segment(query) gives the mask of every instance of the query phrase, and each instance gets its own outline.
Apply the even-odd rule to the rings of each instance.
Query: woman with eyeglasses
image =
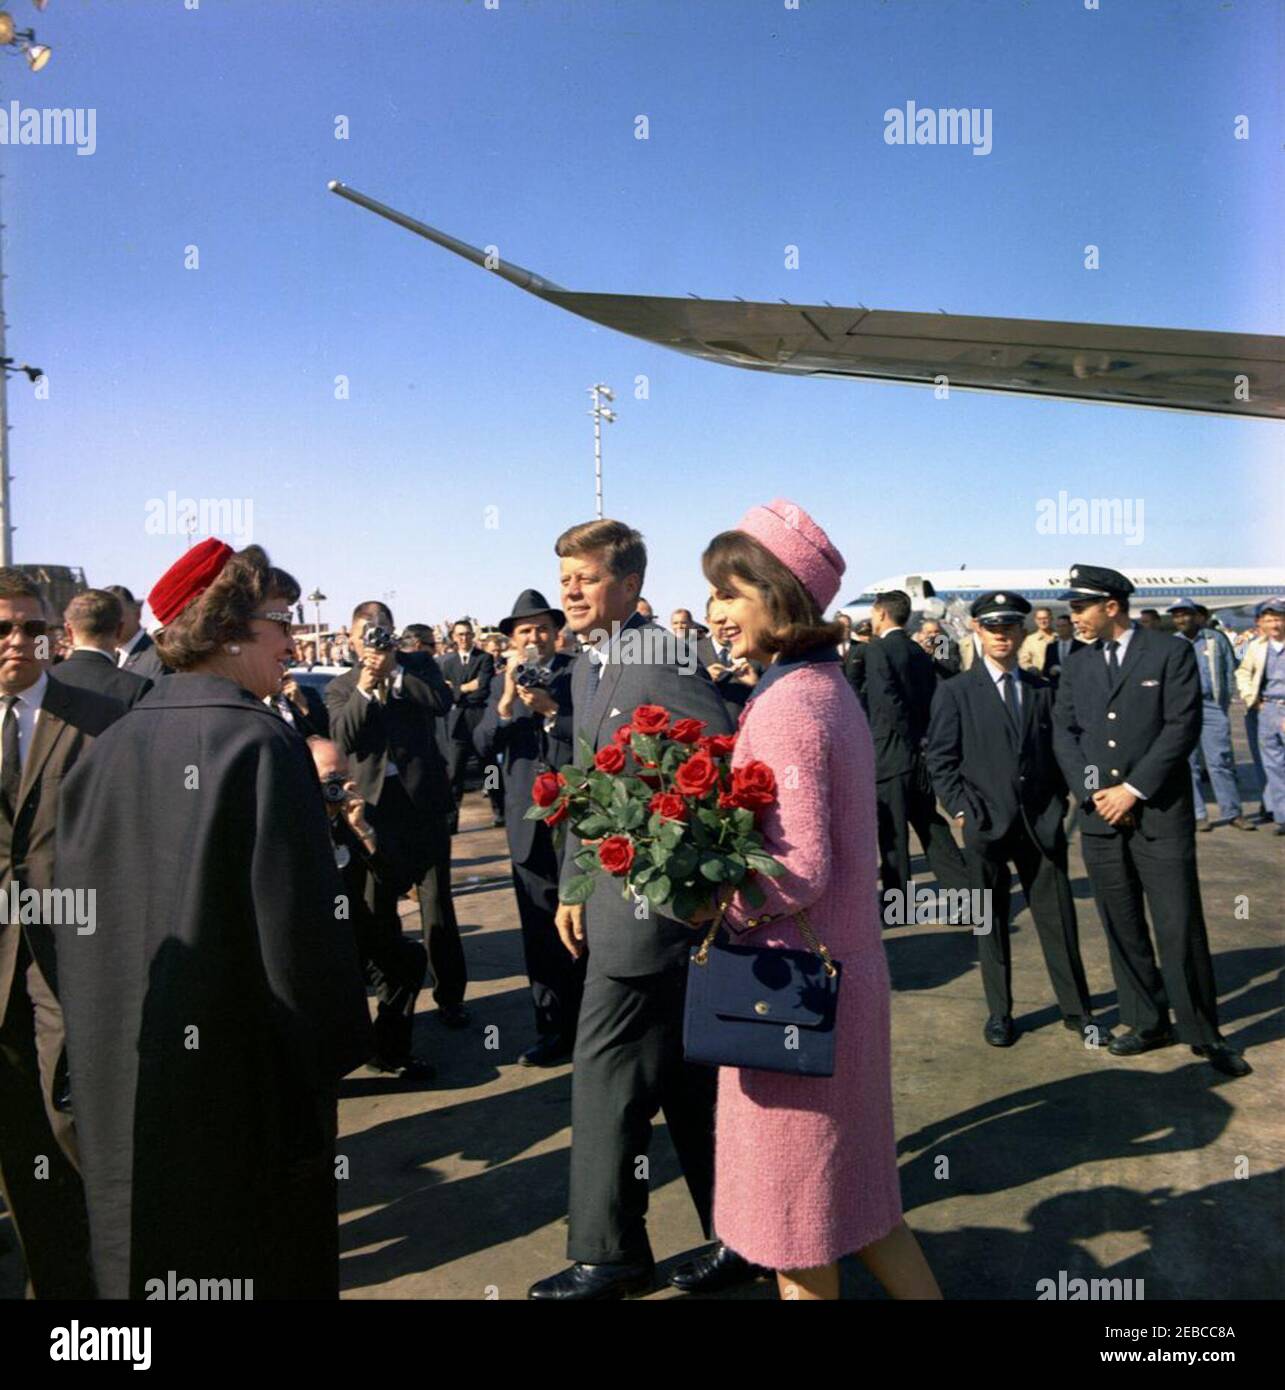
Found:
[[[85,1178],[94,1270],[101,1297],[173,1297],[186,1279],[230,1281],[243,1298],[338,1296],[338,1246],[334,1145],[338,1079],[370,1055],[369,1021],[358,956],[306,743],[263,700],[276,693],[293,656],[290,610],[300,586],[256,545],[237,552],[212,537],[189,550],[154,586],[148,601],[164,628],[157,647],[173,672],[103,736],[64,784],[59,822],[58,886],[94,894],[93,930],[59,929],[58,977],[66,1021],[72,1098]]]

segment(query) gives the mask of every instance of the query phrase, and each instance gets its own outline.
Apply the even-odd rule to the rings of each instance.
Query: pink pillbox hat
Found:
[[[821,528],[802,507],[780,497],[765,505],[753,507],[735,527],[754,538],[799,579],[823,613],[838,592],[840,579],[846,568],[845,561]]]

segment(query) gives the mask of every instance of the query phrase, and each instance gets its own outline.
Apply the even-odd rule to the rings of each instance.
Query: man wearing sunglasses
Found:
[[[51,902],[58,788],[63,777],[92,743],[127,708],[120,700],[49,677],[52,658],[50,626],[39,590],[22,571],[0,568],[0,897],[6,910],[0,916],[0,1186],[21,1240],[32,1292],[44,1298],[93,1298],[86,1213],[68,1096],[63,1019],[56,993],[54,922],[10,921],[11,886],[40,891],[42,904]]]

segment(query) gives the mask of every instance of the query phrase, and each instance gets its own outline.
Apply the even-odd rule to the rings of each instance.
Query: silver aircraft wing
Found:
[[[972,390],[1285,420],[1285,337],[1261,335],[756,302],[587,293],[566,289],[508,261],[503,261],[333,180],[329,190],[483,267],[540,298],[590,321],[659,345],[725,365],[809,376],[845,377]]]

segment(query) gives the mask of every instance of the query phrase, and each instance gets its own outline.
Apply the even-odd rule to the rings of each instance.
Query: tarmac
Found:
[[[1282,1109],[1282,940],[1285,837],[1221,827],[1197,837],[1202,896],[1215,965],[1223,1032],[1256,1069],[1247,1079],[1226,1078],[1180,1045],[1127,1060],[1087,1046],[1061,1026],[1029,914],[1014,885],[1013,985],[1018,1042],[1006,1051],[989,1047],[974,938],[968,928],[915,924],[884,931],[893,984],[893,1085],[904,1208],[948,1299],[1036,1299],[1041,1279],[1109,1278],[1142,1281],[1145,1299],[1279,1299],[1285,1291],[1285,1121]],[[358,1071],[341,1084],[339,1149],[349,1173],[339,1184],[342,1297],[353,1299],[524,1299],[530,1283],[565,1266],[571,1067],[531,1070],[516,1061],[535,1036],[503,831],[491,827],[488,803],[470,792],[454,844],[453,882],[469,971],[470,1027],[455,1032],[438,1023],[430,990],[421,993],[414,1048],[438,1066],[437,1080],[417,1087]],[[651,1149],[650,1236],[662,1281],[652,1298],[684,1297],[662,1283],[681,1256],[705,1244],[660,1117]],[[1071,861],[1083,953],[1098,1019],[1110,1027],[1118,1022],[1107,952],[1074,836]],[[21,1265],[9,1219],[0,1214],[0,1296],[21,1296]],[[883,1299],[884,1291],[855,1259],[842,1269],[845,1297]],[[774,1300],[775,1285],[761,1280],[718,1297]],[[917,882],[931,885],[925,861],[916,859]]]

